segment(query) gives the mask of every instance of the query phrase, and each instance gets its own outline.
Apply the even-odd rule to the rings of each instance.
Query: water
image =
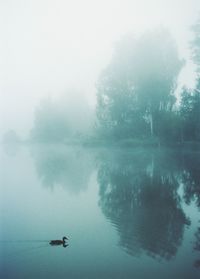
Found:
[[[66,147],[65,146],[28,146],[24,147],[12,146],[1,147],[1,185],[0,192],[1,196],[0,251],[0,278],[11,278],[15,279],[32,278],[84,278],[88,279],[103,278],[137,278],[141,279],[150,278],[189,278],[200,278],[200,222],[199,212],[200,206],[200,154],[196,152],[168,150],[127,149],[119,150],[113,148],[95,149],[89,149],[78,147]],[[65,248],[61,246],[51,247],[48,242],[52,239],[60,239],[66,235],[69,239],[69,246]]]

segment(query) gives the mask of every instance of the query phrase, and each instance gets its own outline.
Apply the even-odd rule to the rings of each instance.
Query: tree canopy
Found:
[[[194,36],[193,40],[191,42],[191,49],[193,62],[196,64],[197,68],[197,72],[199,77],[200,75],[200,18],[192,27],[192,29]]]
[[[199,141],[200,139],[200,19],[193,27],[192,25],[192,29],[194,36],[194,37],[191,43],[191,52],[193,61],[196,66],[196,82],[195,87],[196,88],[192,89],[183,88],[181,96],[180,115],[181,113],[182,123],[182,135],[183,139],[189,141],[187,140]]]
[[[158,29],[158,30],[144,33],[141,37],[136,38],[132,35],[128,36],[124,39],[118,42],[112,59],[109,65],[103,72],[98,83],[97,106],[97,114],[100,130],[108,135],[115,136],[120,134],[124,136],[137,136],[141,134],[146,135],[150,134],[153,135],[156,130],[154,126],[155,115],[160,111],[171,111],[175,100],[174,92],[176,88],[177,78],[183,63],[179,58],[177,48],[175,42],[169,32],[165,29]]]

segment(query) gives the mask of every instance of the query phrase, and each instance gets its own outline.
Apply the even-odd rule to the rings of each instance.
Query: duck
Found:
[[[69,239],[65,236],[61,239],[63,240],[52,240],[48,243],[53,246],[54,246],[58,245],[57,246],[59,245],[63,245],[65,247],[69,245],[66,245],[66,240],[67,240]]]

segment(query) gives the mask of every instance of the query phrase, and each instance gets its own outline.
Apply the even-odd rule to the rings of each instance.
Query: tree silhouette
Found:
[[[167,111],[171,112],[175,100],[174,91],[176,87],[176,80],[183,63],[179,58],[175,42],[168,31],[164,29],[160,29],[155,31],[145,33],[136,40],[134,36],[128,36],[119,42],[117,45],[111,62],[103,72],[98,83],[97,106],[97,113],[99,128],[104,136],[117,137],[132,137],[151,135],[158,135],[158,127],[155,120],[159,121],[158,112]]]
[[[174,164],[168,161],[168,169],[166,169],[166,158],[161,154],[146,154],[142,153],[124,156],[114,157],[114,160],[109,160],[99,168],[98,179],[100,190],[100,199],[99,204],[104,214],[116,228],[119,234],[120,239],[119,244],[126,252],[132,255],[137,255],[144,251],[152,257],[169,259],[175,255],[183,237],[184,225],[189,224],[189,222],[182,211],[177,190],[179,186],[179,176],[178,171],[174,170]]]

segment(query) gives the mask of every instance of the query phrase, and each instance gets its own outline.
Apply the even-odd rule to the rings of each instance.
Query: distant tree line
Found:
[[[97,85],[97,102],[95,116],[90,110],[85,100],[78,95],[71,99],[61,98],[56,101],[51,99],[47,99],[42,102],[36,111],[34,123],[31,133],[31,139],[36,141],[51,142],[63,142],[69,139],[75,138],[81,140],[90,138],[93,139],[109,141],[118,141],[126,139],[142,139],[146,140],[155,139],[163,143],[193,141],[200,141],[200,20],[192,28],[194,38],[190,44],[191,56],[196,67],[196,85],[194,89],[182,88],[179,105],[177,105],[176,92],[179,74],[185,63],[179,56],[176,44],[172,36],[166,29],[162,28],[146,33],[137,38],[131,35],[124,38],[116,44],[112,59],[99,78]],[[93,121],[96,124],[92,127]]]
[[[83,96],[80,95],[79,92],[73,91],[67,91],[64,95],[53,99],[49,97],[42,100],[39,105],[35,112],[34,124],[30,134],[30,139],[33,141],[46,143],[47,142],[53,143],[62,142],[66,142],[69,140],[81,140],[84,134],[89,133],[92,125],[93,113]]]

